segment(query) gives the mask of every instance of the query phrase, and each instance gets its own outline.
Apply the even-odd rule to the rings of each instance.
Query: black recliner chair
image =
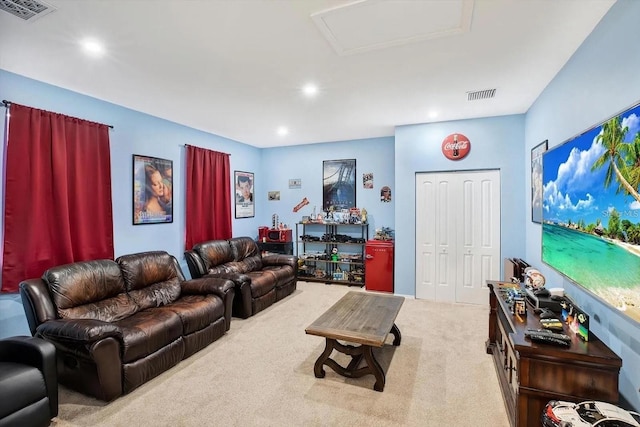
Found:
[[[54,345],[40,338],[21,336],[0,339],[0,427],[19,426],[49,426],[51,421],[58,413],[58,386],[56,366],[56,351]]]

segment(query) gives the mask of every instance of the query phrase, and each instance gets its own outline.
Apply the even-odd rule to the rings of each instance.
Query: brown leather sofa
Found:
[[[229,329],[234,292],[234,283],[228,280],[213,278],[186,280],[175,258],[162,250],[121,256],[115,260],[99,260],[79,262],[51,268],[44,273],[41,279],[29,279],[20,283],[20,292],[32,335],[49,341],[56,346],[58,377],[60,382],[78,391],[108,401],[127,393],[175,365],[219,338]]]
[[[233,307],[233,316],[244,318],[252,316],[292,293],[296,288],[296,279],[298,267],[297,257],[293,255],[271,254],[262,255],[255,241],[249,237],[239,237],[226,240],[214,240],[196,244],[192,250],[185,251],[185,256],[192,278],[213,277],[229,279],[235,283],[236,289]]]

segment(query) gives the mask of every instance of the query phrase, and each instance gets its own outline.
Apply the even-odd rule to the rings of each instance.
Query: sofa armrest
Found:
[[[182,294],[197,294],[195,295],[212,294],[217,296],[222,299],[224,306],[225,328],[228,332],[230,328],[236,284],[231,280],[215,277],[209,277],[205,276],[205,277],[185,281],[181,283],[181,288]]]
[[[298,260],[297,256],[293,255],[277,254],[268,254],[262,256],[262,262],[264,266],[268,266],[287,265],[291,266],[296,272],[298,265]]]
[[[216,278],[229,280],[233,282],[237,288],[245,285],[251,283],[251,278],[247,275],[242,273],[226,272],[219,272],[215,273],[208,273],[203,277],[210,278]]]
[[[226,279],[232,281],[235,286],[235,295],[233,301],[233,308],[232,310],[233,316],[244,318],[251,316],[251,300],[252,300],[250,287],[251,283],[251,279],[247,274],[228,272],[218,272],[216,273],[209,273],[204,277],[212,277]]]
[[[193,279],[199,278],[207,273],[207,268],[204,261],[196,251],[190,250],[186,250],[184,254],[190,274]]]
[[[123,340],[121,329],[116,325],[103,321],[91,319],[58,319],[48,321],[38,326],[37,331],[38,335],[45,339],[55,342],[64,343],[91,344],[108,337],[115,337],[121,344]]]
[[[183,281],[181,284],[181,290],[183,294],[215,294],[224,299],[224,298],[229,292],[234,290],[235,284],[232,280],[218,277],[205,276],[205,277]]]
[[[47,284],[40,278],[23,280],[19,285],[21,299],[32,337],[35,336],[37,326],[45,322],[57,318],[57,313],[50,296]]]

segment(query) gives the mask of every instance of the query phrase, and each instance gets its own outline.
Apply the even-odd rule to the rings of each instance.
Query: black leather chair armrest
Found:
[[[24,336],[15,336],[0,340],[0,361],[11,362],[25,364],[42,370],[48,357],[55,356],[55,347],[50,343],[40,338]]]
[[[288,265],[297,270],[298,260],[297,256],[293,255],[279,254],[268,254],[262,256],[262,262],[264,266]]]
[[[50,414],[51,418],[57,416],[58,412],[58,385],[56,359],[56,350],[54,345],[40,338],[23,336],[16,336],[0,340],[0,361],[11,362],[33,366],[41,371],[44,379],[48,397]]]
[[[41,324],[37,329],[38,334],[45,339],[55,342],[66,343],[89,344],[93,343],[108,337],[115,337],[121,344],[123,340],[121,329],[116,325],[107,322],[91,319],[56,319]]]

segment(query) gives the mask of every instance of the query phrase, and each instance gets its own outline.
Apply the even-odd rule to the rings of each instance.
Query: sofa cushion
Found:
[[[152,307],[159,307],[175,301],[180,296],[180,279],[172,257],[166,251],[152,251],[125,255],[115,259],[121,269],[125,287],[141,310]]]
[[[58,266],[45,271],[42,278],[48,285],[59,317],[72,319],[87,318],[111,322],[124,318],[136,312],[138,308],[134,301],[125,293],[124,284],[120,269],[117,263],[111,260],[93,260]]]
[[[115,322],[132,315],[139,310],[138,306],[132,298],[124,292],[117,296],[100,301],[62,310],[58,310],[60,317],[67,319],[90,319],[99,320],[105,322]]]
[[[224,264],[233,260],[233,255],[232,250],[227,240],[214,240],[201,243],[194,246],[193,249],[204,261],[207,270],[219,265]]]
[[[260,256],[252,256],[240,261],[236,261],[228,262],[224,264],[213,267],[207,271],[208,273],[214,275],[226,275],[230,273],[239,274],[243,274],[248,272],[260,270],[262,268],[262,264]]]
[[[237,262],[239,264],[239,268],[241,273],[248,273],[246,272],[261,270],[263,266],[260,255],[253,255],[255,256],[250,256],[242,260]]]
[[[280,286],[292,281],[295,277],[294,269],[288,265],[281,265],[277,266],[267,266],[263,268],[263,271],[267,271],[272,274],[273,274],[276,280],[276,286]]]
[[[274,275],[269,272],[265,271],[255,271],[253,272],[248,272],[247,274],[251,279],[250,287],[251,293],[252,298],[258,298],[268,293],[274,289],[276,284],[276,279]]]
[[[182,336],[183,328],[181,319],[177,314],[171,311],[162,309],[152,308],[137,312],[131,316],[120,320],[116,323],[122,331],[124,347],[122,357],[124,363],[128,363],[151,354],[174,341]]]
[[[129,294],[136,303],[140,310],[153,307],[158,307],[169,304],[177,300],[180,296],[181,288],[179,279],[176,276],[175,278],[162,282],[153,284],[149,286],[128,292]]]
[[[256,243],[252,238],[248,237],[237,237],[228,240],[231,247],[234,261],[242,261],[250,257],[256,256],[260,257],[260,252],[258,247]]]
[[[160,309],[167,310],[175,313],[180,317],[183,327],[183,335],[187,335],[205,328],[219,319],[224,317],[224,305],[222,299],[213,295],[184,295],[172,304]]]
[[[125,284],[126,291],[132,291],[144,288],[157,283],[169,281],[179,276],[172,258],[166,251],[151,251],[126,255],[115,259],[122,272],[122,276]]]

